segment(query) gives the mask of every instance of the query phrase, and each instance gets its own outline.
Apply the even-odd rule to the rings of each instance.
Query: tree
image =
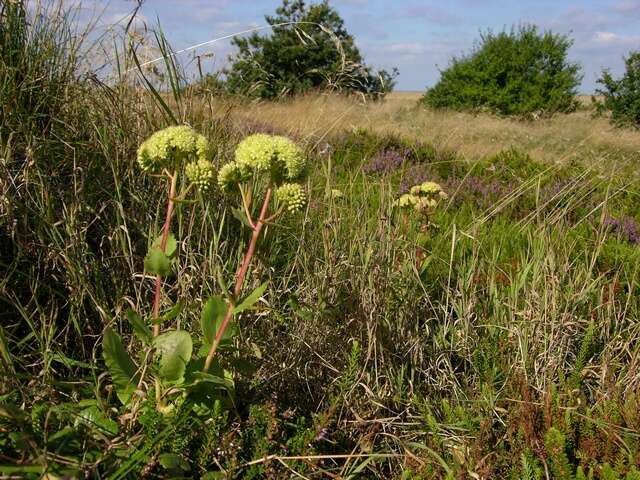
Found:
[[[384,70],[376,71],[365,65],[353,38],[346,30],[342,18],[325,0],[320,3],[308,5],[302,0],[283,0],[283,4],[276,10],[276,15],[264,17],[272,29],[270,35],[264,36],[254,33],[248,37],[235,37],[232,42],[239,50],[229,58],[232,66],[225,72],[229,92],[264,98],[271,98],[302,93],[314,89],[325,89],[380,95],[392,90],[397,69],[390,74]]]
[[[582,78],[579,65],[568,61],[567,54],[573,42],[568,37],[547,31],[541,34],[535,26],[522,26],[509,32],[482,34],[479,43],[469,55],[453,59],[447,69],[441,72],[441,77],[437,84],[426,92],[422,100],[429,107],[462,110],[487,110],[506,115],[537,114],[574,111],[577,106],[576,92]]]
[[[602,77],[596,81],[604,87],[601,89],[596,89],[596,94],[602,95],[604,100],[601,102],[595,101],[600,111],[607,110],[611,112],[611,119],[614,124],[621,126],[631,126],[636,128],[640,128],[640,51],[630,52],[630,54],[625,60],[625,74],[619,79],[614,79],[608,70],[603,71]]]

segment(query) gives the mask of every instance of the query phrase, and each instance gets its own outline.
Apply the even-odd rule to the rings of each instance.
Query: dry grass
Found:
[[[478,159],[512,146],[520,148],[540,160],[550,162],[564,161],[579,158],[582,162],[600,165],[610,169],[609,162],[603,165],[603,159],[612,159],[634,161],[640,160],[640,132],[617,129],[611,126],[606,118],[592,118],[588,99],[582,99],[584,107],[575,113],[534,121],[525,121],[502,118],[493,115],[435,111],[417,105],[421,92],[398,92],[390,95],[384,102],[364,104],[356,99],[327,95],[312,95],[276,103],[256,103],[234,108],[231,114],[237,118],[273,125],[281,129],[306,135],[322,136],[329,131],[344,130],[363,127],[382,134],[398,134],[412,140],[431,142],[439,146],[453,149],[469,160]]]

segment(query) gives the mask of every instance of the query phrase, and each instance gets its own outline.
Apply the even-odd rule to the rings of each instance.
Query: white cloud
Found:
[[[606,46],[625,47],[629,48],[640,47],[640,35],[622,35],[611,32],[603,31],[596,31],[591,40],[592,43],[597,46]]]

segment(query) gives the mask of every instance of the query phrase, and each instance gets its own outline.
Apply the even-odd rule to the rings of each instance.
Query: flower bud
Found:
[[[292,183],[285,183],[276,190],[276,198],[280,203],[284,205],[288,212],[293,213],[302,209],[306,201],[306,196],[300,184]]]

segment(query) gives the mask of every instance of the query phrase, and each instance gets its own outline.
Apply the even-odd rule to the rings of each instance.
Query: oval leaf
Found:
[[[183,330],[177,330],[164,333],[154,338],[153,343],[158,356],[159,367],[158,374],[161,380],[169,382],[179,382],[183,379],[187,363],[190,361],[192,353],[192,340],[190,334]]]
[[[126,316],[128,320],[132,327],[133,331],[138,338],[146,345],[150,344],[152,337],[151,331],[145,323],[141,316],[138,313],[131,309],[126,310]]]
[[[227,304],[221,296],[212,296],[207,301],[202,311],[201,318],[201,324],[203,336],[208,344],[212,344],[215,337],[216,332],[223,320],[227,310]]]
[[[151,248],[145,257],[144,262],[144,267],[147,272],[158,275],[162,277],[165,277],[169,275],[171,271],[171,262],[168,256],[158,248]]]
[[[123,404],[128,403],[131,395],[135,389],[139,380],[136,366],[126,351],[119,335],[110,328],[106,327],[103,336],[103,357],[116,389],[118,397]]]
[[[177,242],[175,236],[171,233],[169,233],[167,240],[166,246],[164,252],[166,256],[170,258],[174,258],[177,252]],[[162,235],[159,235],[154,241],[152,245],[151,250],[156,248],[162,251],[161,246],[162,239]]]

